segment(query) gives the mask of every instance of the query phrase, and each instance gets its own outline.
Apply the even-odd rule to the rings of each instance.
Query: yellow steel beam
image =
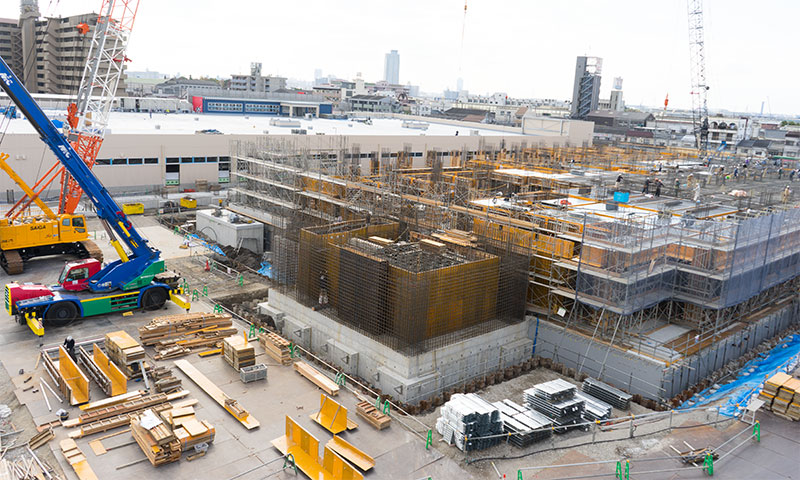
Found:
[[[341,433],[347,429],[347,409],[331,398],[321,393],[320,402],[320,410],[316,413],[311,414],[310,418],[334,434]]]
[[[54,220],[58,217],[55,214],[24,181],[5,161],[9,158],[8,154],[0,152],[0,167],[23,191],[30,198],[35,202],[48,218]]]
[[[375,462],[374,458],[365,453],[340,437],[336,435],[325,445],[334,452],[355,465],[363,471],[367,471],[375,466]]]

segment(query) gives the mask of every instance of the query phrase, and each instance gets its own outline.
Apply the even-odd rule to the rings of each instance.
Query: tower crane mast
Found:
[[[688,14],[688,24],[690,55],[692,112],[693,129],[695,137],[695,145],[698,150],[698,157],[702,160],[707,159],[709,126],[707,99],[707,92],[709,88],[706,79],[706,59],[704,33],[703,6],[703,0],[687,0]]]

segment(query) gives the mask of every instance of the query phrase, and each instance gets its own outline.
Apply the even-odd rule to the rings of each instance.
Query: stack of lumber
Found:
[[[150,323],[139,328],[139,335],[144,345],[154,347],[156,351],[155,359],[160,360],[180,357],[195,352],[217,347],[224,338],[236,333],[236,329],[232,325],[231,315],[204,313],[196,313],[178,314],[154,318]]]
[[[255,365],[255,349],[249,343],[243,335],[234,335],[224,339],[223,344],[223,355],[225,359],[232,367],[238,371],[243,367]]]
[[[105,349],[110,359],[130,377],[138,371],[138,367],[132,366],[145,359],[145,353],[144,348],[125,331],[121,330],[120,331],[110,332],[105,335]]]
[[[232,317],[227,314],[216,314],[199,312],[197,313],[191,313],[179,314],[157,317],[153,319],[147,324],[139,328],[139,335],[142,342],[145,346],[153,346],[165,340],[179,340],[195,331],[208,328],[232,327]]]
[[[374,427],[379,430],[381,430],[389,426],[392,418],[378,411],[375,406],[365,400],[357,404],[356,413]]]
[[[158,366],[150,371],[149,374],[153,381],[156,392],[163,393],[169,393],[181,389],[181,379],[174,376],[171,368],[164,366]]]
[[[336,383],[307,363],[301,361],[294,364],[294,369],[303,376],[319,387],[329,395],[334,396],[338,394],[339,388]]]
[[[259,341],[269,356],[283,365],[288,366],[292,364],[290,348],[290,342],[277,334],[270,332],[263,332],[258,335]]]
[[[800,420],[800,380],[796,378],[790,378],[778,389],[778,393],[773,402],[772,409],[775,414],[789,420]]]
[[[175,436],[179,441],[181,446],[181,451],[186,451],[199,444],[204,443],[212,443],[215,436],[215,428],[207,421],[196,419],[193,407],[188,407],[174,408],[170,410],[166,410],[160,413],[161,419],[172,429]]]
[[[163,422],[159,415],[151,410],[146,410],[141,413],[132,415],[130,421],[131,434],[152,465],[159,466],[179,460],[181,455],[181,444],[169,426]]]
[[[773,400],[777,397],[779,389],[788,381],[793,377],[783,372],[778,372],[766,380],[763,390],[759,394],[758,398],[765,401],[763,408],[767,410],[773,410]],[[778,407],[784,407],[782,413],[786,412],[786,407],[779,403]]]

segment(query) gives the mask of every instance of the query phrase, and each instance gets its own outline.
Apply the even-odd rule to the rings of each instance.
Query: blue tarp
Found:
[[[272,270],[271,272],[272,267],[270,263],[268,262],[263,262],[262,261],[261,266],[257,272],[261,275],[266,277],[272,279]]]
[[[791,371],[800,363],[800,335],[796,334],[788,337],[769,352],[766,356],[754,359],[744,365],[736,379],[730,383],[720,386],[716,392],[710,394],[711,387],[697,394],[682,404],[678,409],[694,408],[723,399],[728,399],[720,405],[720,414],[733,417],[738,416],[746,406],[746,402],[753,393],[761,390],[764,381],[775,373]]]
[[[187,238],[189,238],[193,241],[197,242],[201,244],[205,247],[223,256],[226,256],[220,247],[214,244],[211,244],[202,239],[196,234],[187,234]]]

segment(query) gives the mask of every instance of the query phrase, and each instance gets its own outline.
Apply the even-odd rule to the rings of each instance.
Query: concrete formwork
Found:
[[[402,402],[413,403],[429,399],[451,388],[461,388],[467,382],[518,364],[530,358],[532,349],[532,340],[528,337],[529,325],[527,320],[422,353],[409,355],[392,349],[318,312],[302,305],[290,297],[275,290],[271,290],[268,305],[262,303],[262,312],[273,316],[278,327],[286,338],[326,359],[351,375],[361,377]]]

